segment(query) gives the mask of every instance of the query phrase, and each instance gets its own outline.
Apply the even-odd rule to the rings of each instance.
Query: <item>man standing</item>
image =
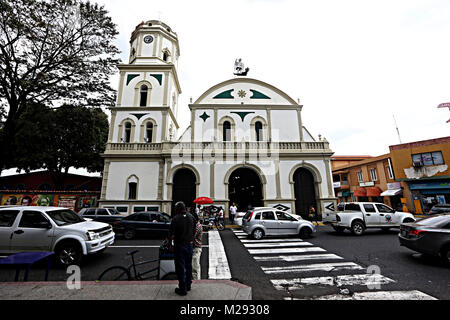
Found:
[[[194,229],[194,219],[192,215],[186,212],[186,208],[183,202],[177,202],[175,205],[175,215],[171,223],[169,231],[169,239],[174,239],[174,251],[175,269],[179,284],[175,291],[178,295],[185,296],[191,288],[192,278],[192,259],[193,251]]]
[[[192,276],[193,280],[200,280],[201,278],[201,270],[200,259],[202,251],[202,236],[203,228],[199,220],[199,218],[197,214],[195,212],[194,217],[195,222],[194,235],[193,251],[192,266]]]
[[[232,206],[230,208],[230,217],[231,223],[234,223],[234,221],[237,211],[237,206],[236,208],[235,203],[232,203]]]

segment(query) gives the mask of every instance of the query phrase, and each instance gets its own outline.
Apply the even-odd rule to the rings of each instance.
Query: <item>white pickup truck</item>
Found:
[[[339,203],[337,207],[338,212],[332,212],[328,211],[324,212],[322,219],[324,224],[329,224],[338,232],[342,232],[346,229],[351,230],[353,234],[358,235],[363,234],[366,228],[380,228],[386,230],[393,227],[399,227],[401,223],[414,222],[415,220],[414,216],[410,213],[396,211],[383,203],[365,202],[354,202],[350,203]]]
[[[0,208],[0,253],[11,254],[26,251],[54,251],[55,253],[57,262],[63,265],[79,264],[83,256],[97,252],[101,252],[114,243],[115,235],[112,228],[109,224],[93,221],[83,219],[70,209],[58,207],[43,207],[33,206],[27,207],[8,207]]]

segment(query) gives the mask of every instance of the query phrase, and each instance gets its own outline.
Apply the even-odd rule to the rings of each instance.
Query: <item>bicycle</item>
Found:
[[[126,267],[120,266],[113,266],[109,268],[102,272],[96,281],[120,281],[143,280],[154,279],[159,280],[160,276],[160,259],[150,260],[137,263],[135,262],[134,255],[140,250],[135,250],[126,254],[130,255],[132,260],[132,264]],[[136,268],[138,266],[158,262],[158,264],[155,268],[151,268],[151,269],[144,272],[138,272]],[[167,278],[173,273],[168,273],[162,278]],[[153,275],[146,277],[145,275],[155,272],[157,273]]]

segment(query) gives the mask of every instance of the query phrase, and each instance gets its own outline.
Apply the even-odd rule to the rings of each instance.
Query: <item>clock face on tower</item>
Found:
[[[153,42],[153,37],[150,35],[144,37],[144,42],[148,44],[152,42]]]

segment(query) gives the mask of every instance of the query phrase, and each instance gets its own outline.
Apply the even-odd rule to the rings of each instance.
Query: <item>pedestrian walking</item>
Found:
[[[195,280],[200,280],[201,278],[201,270],[200,259],[202,251],[202,234],[203,228],[199,218],[197,214],[196,213],[192,216],[194,216],[195,223],[194,234],[193,250],[192,265],[192,279]]]
[[[230,217],[231,223],[234,223],[234,221],[237,211],[237,206],[236,208],[235,203],[232,203],[232,206],[230,208]]]
[[[315,221],[317,226],[319,223],[318,224],[318,219],[316,211],[314,207],[314,206],[311,205],[309,209],[309,217],[312,223],[314,221]]]
[[[169,231],[169,239],[174,241],[174,249],[175,271],[177,275],[178,283],[178,287],[174,292],[184,297],[191,288],[192,280],[192,262],[194,233],[194,217],[186,211],[185,203],[181,202],[177,202],[175,205],[175,215],[172,220]]]
[[[222,224],[224,224],[224,211],[222,207],[221,206],[218,214],[218,222]]]

